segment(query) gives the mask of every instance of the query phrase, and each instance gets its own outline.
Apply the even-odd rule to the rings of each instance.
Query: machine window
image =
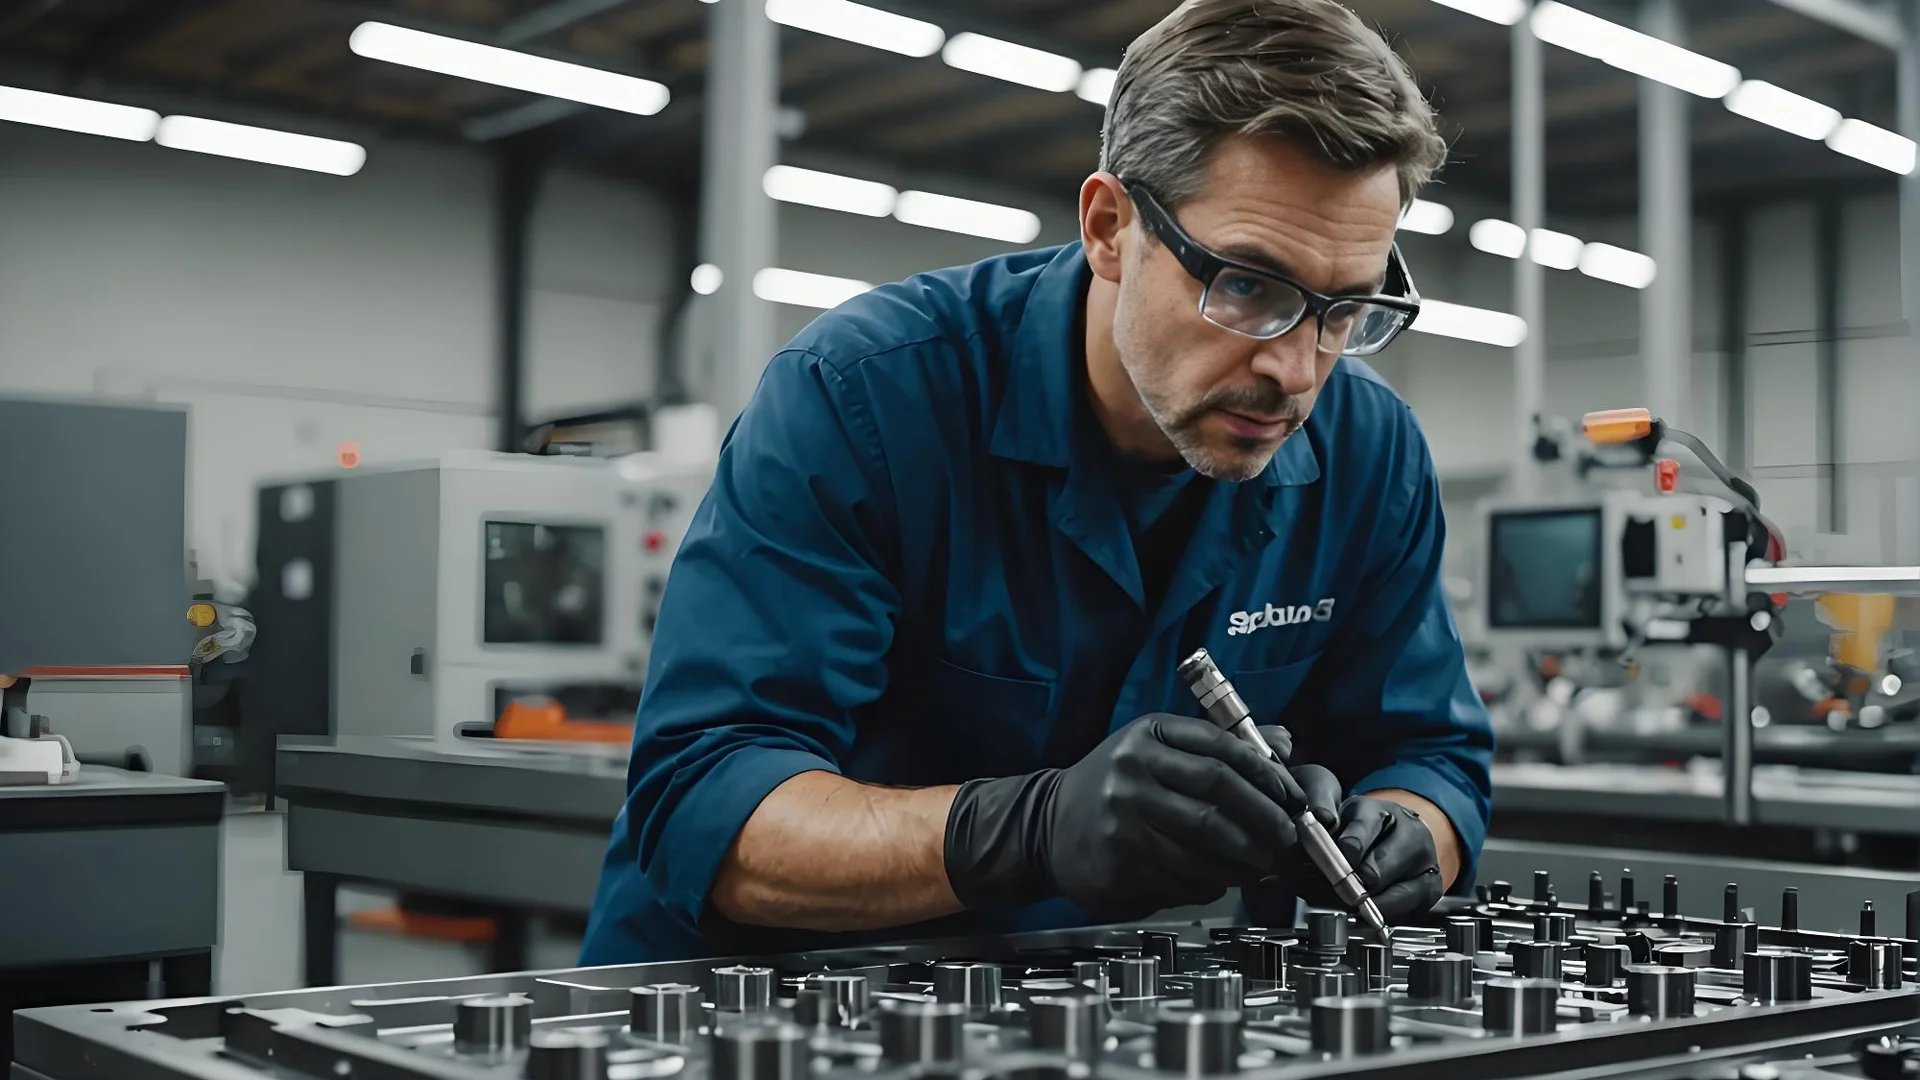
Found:
[[[1490,626],[1510,629],[1599,628],[1601,623],[1601,514],[1597,508],[1562,511],[1535,511],[1493,514],[1490,521],[1488,598]]]
[[[597,645],[603,641],[605,597],[605,530],[599,527],[494,521],[485,523],[483,643],[494,644]]]

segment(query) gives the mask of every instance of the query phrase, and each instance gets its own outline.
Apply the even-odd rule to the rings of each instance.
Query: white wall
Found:
[[[152,398],[191,405],[190,533],[206,575],[236,584],[250,577],[253,488],[260,478],[332,469],[338,442],[356,441],[367,463],[417,458],[453,447],[490,446],[495,438],[496,323],[493,172],[485,157],[456,147],[375,141],[360,175],[339,178],[13,125],[0,126],[0,389]],[[666,209],[633,185],[564,172],[551,178],[538,208],[531,247],[527,409],[532,415],[630,400],[651,390],[657,365],[657,327],[671,278]]]

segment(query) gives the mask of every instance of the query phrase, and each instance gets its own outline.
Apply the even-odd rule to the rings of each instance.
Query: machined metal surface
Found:
[[[1702,1059],[1764,1051],[1781,1059],[1803,1044],[1855,1055],[1863,1038],[1886,1036],[1893,1065],[1905,1068],[1897,1039],[1920,1030],[1920,989],[1905,969],[1900,989],[1870,989],[1851,972],[1894,963],[1892,948],[1865,948],[1866,965],[1850,964],[1854,935],[1761,928],[1762,950],[1793,951],[1812,965],[1810,997],[1796,1001],[1793,961],[1770,975],[1772,1004],[1744,993],[1742,970],[1624,966],[1620,981],[1588,978],[1599,957],[1709,943],[1720,921],[1551,905],[1576,917],[1570,942],[1542,943],[1562,951],[1560,979],[1509,978],[1508,945],[1531,940],[1540,903],[1503,889],[1504,899],[1446,907],[1396,934],[1386,985],[1374,987],[1354,968],[1291,964],[1289,984],[1254,977],[1247,942],[1305,941],[1307,931],[1186,922],[922,942],[781,956],[736,957],[377,986],[24,1011],[16,1016],[20,1076],[50,1080],[105,1076],[135,1080],[334,1080],[349,1075],[397,1080],[504,1080],[529,1076],[603,1076],[625,1080],[930,1080],[941,1077],[1065,1080],[1089,1074],[1117,1080],[1244,1074],[1250,1080],[1408,1080],[1446,1074],[1498,1080],[1564,1071],[1662,1080],[1706,1073]],[[1154,998],[1124,997],[1112,970],[1155,973]],[[1476,957],[1449,952],[1449,925],[1489,931]],[[1160,957],[1139,955],[1145,942],[1169,942],[1184,971],[1160,975]],[[982,1010],[990,986],[999,986],[999,1006]]]

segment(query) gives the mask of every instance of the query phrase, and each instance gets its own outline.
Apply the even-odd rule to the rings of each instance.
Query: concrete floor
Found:
[[[216,954],[215,993],[246,994],[301,987],[302,903],[301,874],[285,870],[284,814],[232,809],[223,821],[220,946]],[[339,947],[339,973],[342,984],[362,984],[453,977],[483,972],[482,953],[469,947],[343,927]],[[568,967],[575,963],[580,945],[579,939],[536,922],[531,952],[534,969]],[[343,889],[339,900],[340,914],[391,904],[391,896],[369,890]]]

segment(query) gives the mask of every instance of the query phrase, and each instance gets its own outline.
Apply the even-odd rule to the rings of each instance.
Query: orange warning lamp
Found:
[[[342,441],[336,448],[336,459],[339,466],[344,469],[354,469],[360,464],[361,456],[360,446],[355,441]]]
[[[1583,430],[1590,441],[1598,445],[1619,445],[1641,440],[1652,434],[1654,423],[1650,410],[1642,407],[1590,412],[1583,417]]]
[[[212,604],[202,603],[194,603],[187,609],[187,620],[192,626],[203,629],[212,626],[217,620],[217,614]]]

